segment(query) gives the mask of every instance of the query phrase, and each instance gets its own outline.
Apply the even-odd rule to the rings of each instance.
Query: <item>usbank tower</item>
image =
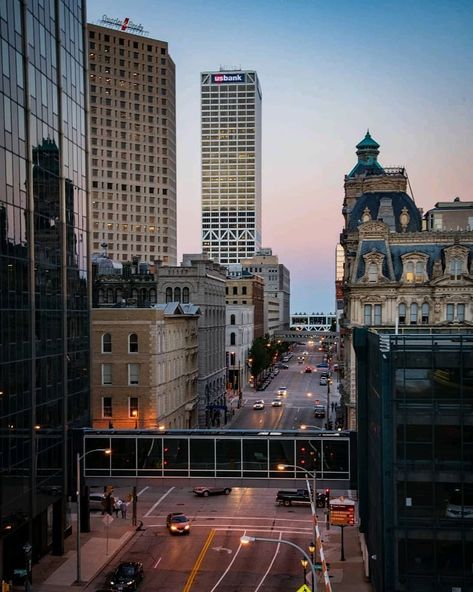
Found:
[[[261,247],[261,110],[262,96],[257,73],[253,71],[233,70],[222,70],[215,72],[201,72],[201,149],[202,183],[202,247],[211,259],[224,265],[239,263],[241,259],[253,256]]]

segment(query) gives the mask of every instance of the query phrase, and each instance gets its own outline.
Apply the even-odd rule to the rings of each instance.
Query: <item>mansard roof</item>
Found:
[[[412,198],[404,192],[400,191],[394,191],[392,192],[371,192],[362,194],[357,200],[350,214],[348,225],[348,232],[355,231],[364,220],[364,215],[369,214],[371,220],[380,220],[387,224],[392,232],[414,232],[421,231],[422,227],[422,220],[421,215]],[[408,215],[408,220],[407,224],[403,224],[401,218],[404,208]]]

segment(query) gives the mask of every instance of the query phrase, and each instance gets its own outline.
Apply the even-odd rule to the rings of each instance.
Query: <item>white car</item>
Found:
[[[264,409],[265,405],[264,400],[256,400],[254,404],[253,405],[253,409],[257,410]]]
[[[273,399],[271,403],[272,407],[281,407],[282,405],[282,401],[279,399]]]
[[[287,394],[287,387],[283,386],[282,386],[278,388],[277,394],[281,396],[286,396]]]

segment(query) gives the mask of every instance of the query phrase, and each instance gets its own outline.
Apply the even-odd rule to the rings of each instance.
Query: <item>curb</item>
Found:
[[[106,562],[99,568],[97,570],[87,583],[81,590],[87,590],[91,584],[108,566],[117,556],[121,552],[122,552],[126,545],[128,545],[137,533],[143,531],[143,524],[140,520],[140,524],[136,527],[133,527],[133,530],[128,530],[123,536],[127,537],[121,545],[108,557]]]

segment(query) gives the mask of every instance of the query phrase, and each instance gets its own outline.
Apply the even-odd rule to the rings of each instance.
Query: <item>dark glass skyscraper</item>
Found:
[[[84,0],[0,0],[0,54],[2,67],[0,81],[0,500],[0,580],[10,578],[12,571],[25,565],[24,544],[31,543],[33,561],[49,549],[61,554],[66,526],[66,503],[70,428],[87,424],[89,412],[89,341],[87,228],[85,57],[84,53],[85,5]]]

